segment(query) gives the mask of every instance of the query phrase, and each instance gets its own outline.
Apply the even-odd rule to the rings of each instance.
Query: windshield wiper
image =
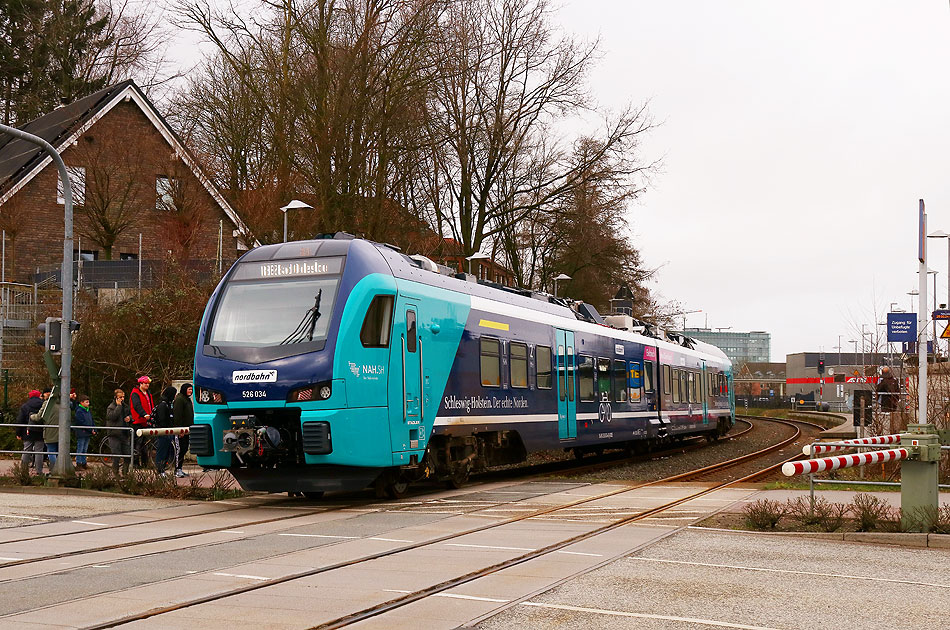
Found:
[[[315,297],[315,303],[313,307],[308,310],[301,321],[290,335],[280,342],[280,345],[284,345],[300,343],[313,340],[316,324],[321,316],[319,309],[322,295],[322,289],[320,289]]]

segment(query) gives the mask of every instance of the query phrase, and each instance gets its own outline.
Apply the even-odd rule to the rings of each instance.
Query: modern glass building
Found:
[[[686,328],[684,333],[688,336],[719,347],[735,364],[744,363],[768,363],[770,359],[770,333],[762,331],[740,332],[699,328]]]

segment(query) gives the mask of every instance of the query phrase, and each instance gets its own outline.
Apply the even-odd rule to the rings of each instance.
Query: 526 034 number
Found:
[[[246,399],[249,398],[266,398],[266,391],[256,390],[246,390],[242,392],[242,397]]]

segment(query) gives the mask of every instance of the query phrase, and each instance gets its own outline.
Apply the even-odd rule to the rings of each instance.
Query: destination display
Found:
[[[341,273],[344,257],[328,257],[324,258],[246,263],[240,265],[233,276],[233,280],[277,279],[337,275]]]

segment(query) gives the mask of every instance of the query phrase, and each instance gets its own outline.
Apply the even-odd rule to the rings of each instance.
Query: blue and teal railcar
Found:
[[[250,251],[234,264],[211,296],[200,327],[195,364],[195,424],[191,429],[191,448],[201,466],[229,469],[245,489],[317,494],[327,490],[351,490],[371,486],[397,497],[413,479],[436,478],[458,486],[473,470],[523,461],[530,452],[563,447],[579,454],[611,448],[638,448],[688,435],[722,436],[734,423],[731,363],[718,348],[687,339],[610,327],[587,305],[476,281],[471,275],[448,273],[424,257],[405,255],[388,246],[337,234],[334,238],[263,246]]]

